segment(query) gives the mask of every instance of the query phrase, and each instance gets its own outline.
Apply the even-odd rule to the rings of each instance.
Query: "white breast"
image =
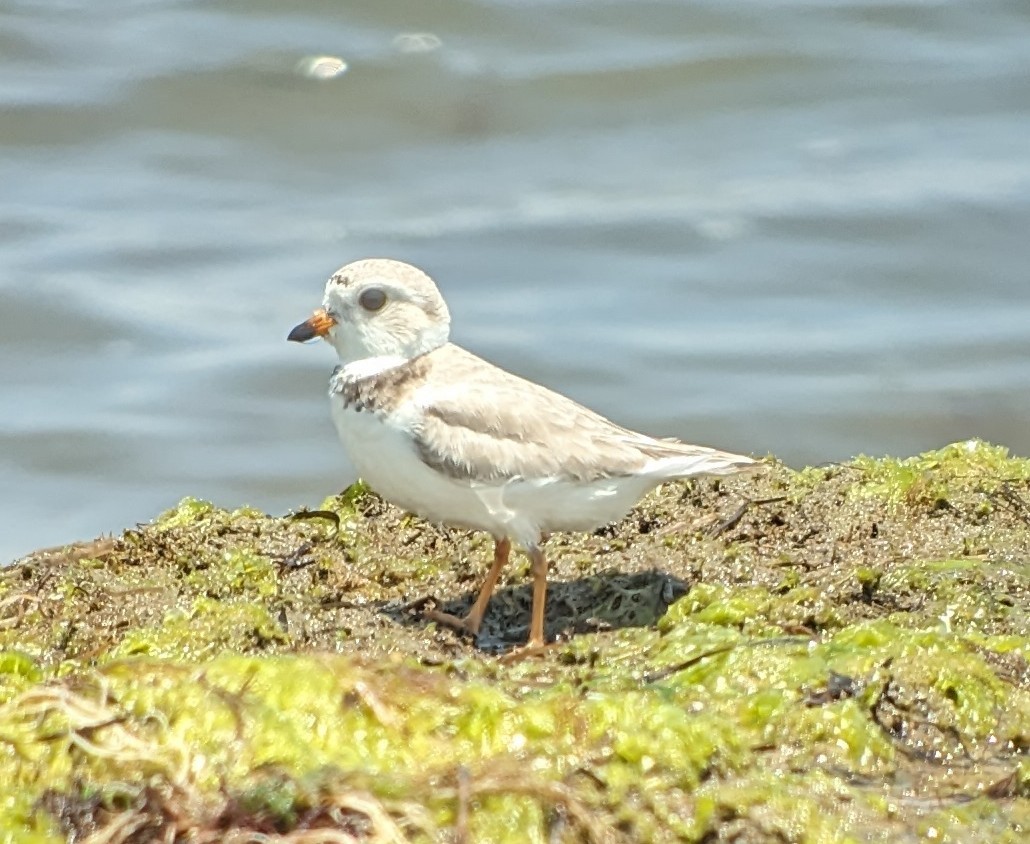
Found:
[[[507,536],[525,546],[537,544],[541,534],[566,530],[587,531],[620,518],[657,482],[651,478],[633,477],[612,478],[584,484],[551,479],[515,479],[497,486],[450,478],[423,463],[411,434],[418,408],[411,403],[386,416],[346,407],[339,395],[330,395],[332,414],[340,439],[359,475],[378,493],[397,506],[436,522],[488,531],[496,537]]]
[[[497,536],[507,535],[507,530],[484,506],[469,484],[450,480],[423,463],[412,438],[410,424],[404,412],[382,416],[367,410],[357,412],[353,406],[345,408],[339,396],[331,396],[332,415],[339,437],[360,477],[374,490],[395,505],[434,521],[489,531]]]

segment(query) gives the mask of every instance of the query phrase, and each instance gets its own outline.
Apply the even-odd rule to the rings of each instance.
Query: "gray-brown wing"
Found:
[[[640,449],[639,444],[659,443],[616,426],[603,417],[565,397],[506,372],[452,345],[434,352],[433,371],[426,385],[417,391],[416,400],[423,411],[423,420],[415,438],[423,462],[453,477],[477,482],[494,482],[517,478],[534,479],[557,478],[584,481],[636,473],[653,458]]]

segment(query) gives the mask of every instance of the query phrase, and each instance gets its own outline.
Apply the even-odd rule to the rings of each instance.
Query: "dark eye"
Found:
[[[378,288],[368,288],[361,293],[358,300],[360,305],[366,310],[372,312],[378,311],[385,305],[387,296],[384,291]]]

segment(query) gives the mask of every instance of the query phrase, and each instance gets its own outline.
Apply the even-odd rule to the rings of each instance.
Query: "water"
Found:
[[[439,280],[453,312],[455,339],[498,363],[554,387],[633,427],[732,449],[776,454],[797,465],[871,453],[910,453],[976,434],[1030,454],[1030,277],[1030,74],[1030,7],[1022,0],[871,2],[432,2],[37,2],[0,0],[0,559],[144,521],[188,494],[280,512],[317,502],[352,479],[328,419],[323,387],[333,362],[330,348],[287,345],[284,334],[319,302],[325,276],[358,256],[389,255],[423,265]],[[332,80],[304,76],[297,63],[322,53],[348,63]]]

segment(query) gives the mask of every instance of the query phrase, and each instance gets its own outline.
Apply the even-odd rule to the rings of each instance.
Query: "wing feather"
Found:
[[[653,473],[657,479],[708,473],[715,474],[740,470],[753,462],[748,458],[668,440],[659,440],[625,429],[568,398],[505,371],[451,344],[432,352],[433,374],[412,397],[422,411],[415,442],[423,462],[453,477],[471,482],[496,483],[518,478],[537,481],[558,480],[589,482],[611,477]]]

